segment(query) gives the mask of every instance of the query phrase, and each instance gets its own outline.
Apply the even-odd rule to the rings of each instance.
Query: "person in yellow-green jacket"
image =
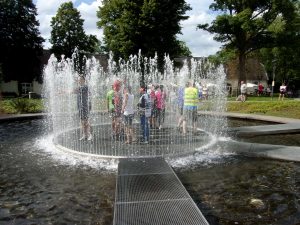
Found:
[[[198,89],[193,86],[193,82],[191,81],[189,81],[184,91],[184,97],[183,116],[183,125],[182,123],[183,129],[183,135],[186,135],[187,131],[187,125],[188,121],[191,121],[192,123],[193,131],[196,131],[197,114],[198,104]]]

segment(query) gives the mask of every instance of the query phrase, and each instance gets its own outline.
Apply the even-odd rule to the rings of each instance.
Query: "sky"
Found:
[[[197,29],[197,25],[203,23],[210,23],[214,19],[216,14],[209,10],[209,6],[214,0],[185,0],[193,9],[185,13],[189,16],[189,19],[181,22],[182,30],[182,34],[178,35],[178,39],[184,41],[188,46],[194,57],[207,56],[215,53],[220,49],[221,44],[213,40],[213,35],[205,31]],[[60,5],[65,2],[69,2],[71,0],[32,0],[36,5],[38,14],[37,18],[40,24],[39,28],[42,36],[46,40],[44,43],[44,48],[49,48],[52,46],[49,42],[51,29],[50,22],[52,17],[55,16]],[[96,15],[98,8],[102,4],[102,0],[72,0],[74,5],[79,11],[83,20],[84,18],[84,27],[86,34],[92,34],[97,36],[100,41],[103,37],[103,33],[101,29],[97,28],[96,23],[98,19]]]

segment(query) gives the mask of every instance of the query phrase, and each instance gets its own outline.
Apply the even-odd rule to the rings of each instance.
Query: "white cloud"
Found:
[[[203,30],[196,29],[197,25],[203,23],[210,23],[216,16],[209,11],[209,6],[214,0],[187,0],[187,2],[192,8],[192,10],[186,13],[191,17],[187,20],[182,22],[182,35],[178,35],[179,39],[185,42],[192,52],[193,56],[207,56],[218,51],[221,44],[213,40],[213,35]],[[46,40],[43,47],[48,48],[52,46],[49,42],[51,28],[50,23],[52,18],[56,13],[60,5],[70,0],[35,0],[38,13],[38,19],[40,23],[40,30],[41,34]],[[86,33],[96,35],[102,41],[103,34],[102,29],[97,28],[96,23],[98,19],[96,15],[98,8],[103,2],[100,0],[89,0],[84,2],[81,0],[71,0],[80,12],[82,19],[84,19],[84,28]]]
[[[40,23],[39,29],[43,38],[45,38],[44,47],[50,49],[51,45],[49,41],[51,34],[50,35],[51,29],[51,19],[56,15],[57,11],[61,4],[65,2],[69,2],[69,0],[37,0],[36,5],[38,14],[37,18]],[[84,21],[84,28],[86,33],[95,35],[101,40],[103,35],[101,30],[97,28],[96,23],[97,19],[96,12],[101,4],[101,0],[97,0],[92,2],[91,4],[87,4],[82,2],[78,5],[77,9],[80,11],[81,17]],[[77,1],[73,0],[72,2],[74,3]]]
[[[203,1],[195,0],[188,0],[187,2],[192,8],[192,10],[188,12],[189,18],[181,23],[182,29],[182,35],[178,35],[178,38],[186,43],[192,53],[193,56],[207,56],[216,53],[219,49],[221,45],[220,43],[213,40],[213,35],[203,30],[197,29],[197,25],[200,24],[211,23],[215,18],[214,14],[210,13],[209,9],[209,5],[214,1],[210,0],[201,0]]]
[[[101,6],[102,5],[100,0],[90,3],[92,4],[81,3],[77,8],[80,12],[81,15],[84,20],[84,28],[87,34],[91,34],[96,35],[99,40],[102,40],[103,34],[102,29],[97,28],[97,26],[96,24],[98,20],[97,15],[96,15],[99,8],[99,6]]]
[[[51,25],[50,27],[52,17],[55,16],[56,13],[60,5],[65,2],[69,2],[69,0],[36,0],[36,6],[38,15],[37,18],[40,24],[40,30],[42,37],[45,39],[44,46],[46,48],[52,47],[49,41],[51,29]]]

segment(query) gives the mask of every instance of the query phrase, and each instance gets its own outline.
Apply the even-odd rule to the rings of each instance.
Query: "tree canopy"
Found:
[[[108,50],[113,52],[116,58],[123,57],[121,58],[127,59],[132,54],[136,54],[141,49],[142,54],[148,57],[153,57],[157,52],[158,56],[158,61],[162,62],[164,54],[168,54],[172,57],[184,54],[190,54],[190,52],[185,44],[177,40],[176,35],[181,33],[180,21],[184,20],[188,18],[184,13],[192,8],[182,0],[103,0],[103,6],[99,7],[97,14],[99,20],[97,24],[99,28],[103,28],[104,34],[104,41]]]
[[[295,4],[298,0],[256,0],[246,1],[224,0],[216,0],[210,5],[210,9],[221,12],[211,24],[212,25],[204,24],[198,25],[198,28],[203,29],[215,34],[214,40],[225,43],[223,47],[225,50],[235,51],[239,59],[239,80],[246,80],[245,63],[246,55],[256,50],[263,48],[270,48],[278,45],[279,41],[283,39],[285,26],[295,18]],[[277,22],[283,26],[279,29],[275,24]]]
[[[277,46],[273,48],[265,48],[261,49],[258,53],[262,61],[265,65],[267,70],[271,75],[274,66],[276,76],[276,80],[280,83],[284,82],[288,85],[292,83],[299,86],[300,84],[300,31],[300,1],[296,5],[296,15],[294,19],[290,21],[283,27],[281,19],[274,25],[274,29],[279,33],[281,29],[284,35],[280,39]],[[284,29],[282,30],[282,26]]]
[[[42,44],[44,40],[40,35],[38,28],[39,24],[36,18],[37,13],[35,5],[33,4],[31,0],[0,0],[0,62],[2,70],[1,73],[5,81],[16,80],[27,82],[32,81],[32,79],[37,78],[40,74],[40,62],[38,56],[42,54]]]
[[[61,55],[65,55],[67,57],[71,57],[76,48],[77,48],[79,52],[85,52],[92,53],[96,51],[99,46],[99,42],[95,35],[86,35],[84,31],[83,24],[84,20],[82,19],[79,11],[74,7],[72,2],[67,2],[60,5],[55,17],[53,17],[51,21],[51,25],[52,29],[50,42],[52,45],[51,51],[58,57]]]

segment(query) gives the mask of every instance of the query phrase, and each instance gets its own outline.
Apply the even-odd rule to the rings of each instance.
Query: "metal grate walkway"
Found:
[[[144,158],[142,159],[121,159],[119,163],[117,181],[114,217],[113,225],[207,225],[208,223],[180,181],[172,169],[163,158]]]

